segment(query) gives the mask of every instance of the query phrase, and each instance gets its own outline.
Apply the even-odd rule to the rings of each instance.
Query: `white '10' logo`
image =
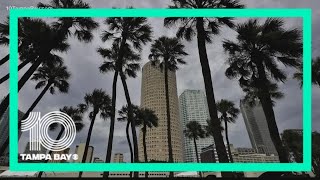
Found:
[[[29,135],[30,143],[30,151],[40,151],[42,146],[49,150],[54,151],[62,151],[70,147],[74,140],[76,135],[76,127],[74,122],[70,116],[62,112],[58,111],[54,111],[46,114],[41,118],[41,112],[31,112],[27,119],[21,121],[21,131],[29,131],[30,137]],[[58,123],[62,125],[64,129],[64,136],[57,140],[50,138],[48,132],[50,125],[56,123]]]

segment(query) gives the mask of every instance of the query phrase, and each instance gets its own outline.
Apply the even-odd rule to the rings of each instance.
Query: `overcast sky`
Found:
[[[33,111],[41,111],[43,115],[48,112],[59,109],[64,106],[73,106],[83,102],[84,95],[96,88],[101,88],[111,95],[112,77],[113,73],[105,74],[99,73],[98,68],[104,60],[97,54],[96,48],[100,46],[107,47],[111,45],[100,40],[101,31],[107,27],[101,23],[103,19],[94,19],[100,23],[100,28],[93,32],[95,36],[92,42],[87,44],[81,43],[74,38],[68,38],[71,48],[67,53],[61,54],[72,75],[70,82],[70,89],[68,94],[60,94],[52,95],[48,93],[43,97],[41,101]],[[209,59],[212,75],[214,89],[216,100],[225,99],[233,101],[239,106],[239,101],[243,94],[236,80],[230,80],[225,77],[224,73],[227,66],[225,62],[227,58],[223,51],[221,44],[222,39],[234,39],[236,34],[231,29],[223,28],[221,35],[214,38],[214,43],[207,45]],[[289,79],[283,84],[279,84],[280,88],[285,95],[283,99],[277,101],[274,109],[278,126],[281,132],[285,129],[296,128],[302,128],[302,92],[297,81],[291,78],[295,70],[286,70]],[[312,8],[313,12],[313,56],[320,56],[320,0],[310,0],[306,1],[298,0],[241,0],[248,8]],[[203,80],[198,55],[197,45],[195,41],[190,42],[183,42],[189,55],[185,59],[187,65],[182,66],[177,73],[177,94],[179,95],[186,89],[204,89]],[[83,0],[95,8],[127,7],[132,6],[138,8],[165,8],[170,4],[170,0]],[[90,144],[95,147],[94,157],[105,159],[105,155],[109,128],[109,122],[98,118],[96,121]],[[231,124],[229,133],[231,143],[238,147],[251,147],[247,132],[243,120],[242,115],[240,115],[235,124]],[[41,91],[34,89],[36,82],[29,81],[20,92],[19,97],[19,109],[24,112],[26,111]],[[129,153],[125,136],[125,124],[116,122],[113,153],[125,153],[125,161],[129,161],[128,157]],[[8,14],[6,6],[26,7],[35,6],[40,0],[11,0],[9,1],[0,1],[0,22],[3,22]],[[320,88],[313,86],[313,130],[320,131],[320,125],[319,121],[320,113]],[[163,35],[170,36],[175,36],[176,29],[168,29],[163,27],[163,19],[148,19],[153,28],[153,38],[155,39]],[[141,74],[140,72],[137,78],[128,80],[128,84],[133,104],[140,105]],[[75,144],[84,143],[89,125],[88,115],[84,115],[84,120],[86,127],[79,133],[72,147],[71,153],[73,153]],[[287,28],[301,28],[303,22],[298,18],[285,19],[285,24]],[[117,110],[126,103],[121,83],[118,84]],[[143,48],[142,57],[142,65],[148,62],[148,55],[150,51],[150,43]],[[29,134],[23,134],[20,140],[19,148],[20,152],[23,152]],[[8,84],[5,83],[0,86],[0,98],[2,99],[8,92]],[[8,72],[8,65],[0,66],[0,75],[1,77]],[[0,58],[3,58],[8,52],[8,47],[0,47]],[[236,22],[242,22],[246,19],[237,19]],[[19,73],[20,77],[25,71],[26,68]]]

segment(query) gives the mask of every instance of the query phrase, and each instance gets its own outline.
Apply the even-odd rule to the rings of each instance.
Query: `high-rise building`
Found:
[[[79,155],[78,156],[78,159],[73,162],[79,162],[81,163],[83,158],[85,147],[85,143],[80,143],[82,144],[76,145],[75,154]],[[85,161],[86,163],[90,163],[92,161],[94,148],[92,147],[94,146],[89,146],[88,149],[87,156]]]
[[[271,138],[265,114],[262,107],[260,102],[258,101],[257,100],[256,105],[252,106],[251,106],[243,101],[245,100],[241,100],[240,103],[240,107],[247,130],[253,148],[256,149],[257,153],[270,155],[271,154],[277,155],[277,152],[273,142]]]
[[[57,154],[61,155],[64,154],[69,154],[70,148],[67,148],[67,149],[60,151],[53,151],[52,156],[55,156]],[[51,159],[53,160],[49,160],[49,163],[63,163],[68,161],[66,160],[57,160]]]
[[[124,162],[124,158],[122,153],[115,153],[113,158],[113,162],[117,163],[121,163]]]
[[[279,160],[278,156],[273,155],[269,155],[260,153],[256,153],[253,149],[249,148],[234,148],[232,144],[230,144],[230,147],[232,156],[234,163],[264,163],[279,162]],[[203,147],[200,155],[201,157],[201,162],[208,163],[212,163],[219,162],[218,156],[214,145],[210,145],[210,146],[204,148]]]
[[[159,66],[153,66],[149,61],[142,69],[141,103],[141,108],[148,108],[154,111],[159,118],[158,127],[149,129],[147,129],[146,140],[147,149],[148,157],[148,161],[152,160],[159,161],[168,161],[168,155],[169,157],[168,148],[167,123],[166,103],[165,88],[165,82],[164,71],[160,70]],[[172,146],[173,152],[173,156],[174,162],[183,162],[183,149],[182,132],[182,128],[179,117],[179,106],[177,93],[176,76],[175,72],[169,70],[168,75],[169,99],[170,109]],[[139,138],[139,160],[144,161],[143,145],[142,140],[142,134],[140,131]]]
[[[186,90],[179,96],[180,112],[180,117],[183,129],[183,131],[186,130],[186,125],[191,121],[196,121],[203,126],[207,126],[207,120],[211,118],[210,117],[207,103],[205,94],[203,91],[199,90]],[[188,138],[183,135],[184,143],[184,161],[187,162],[197,162],[195,149],[193,140]],[[203,138],[196,140],[197,144],[198,152],[200,153],[202,148],[206,147],[212,144],[213,144],[214,141],[212,137],[206,137],[208,138]]]
[[[0,147],[2,147],[7,139],[9,138],[9,113],[8,109],[7,109],[2,117],[0,117]],[[18,111],[18,116],[19,122],[24,115],[24,113],[19,110]],[[8,148],[8,146],[4,152],[4,155],[8,157],[8,152],[9,154]],[[21,130],[19,130],[18,134],[18,138],[20,138],[21,134]]]

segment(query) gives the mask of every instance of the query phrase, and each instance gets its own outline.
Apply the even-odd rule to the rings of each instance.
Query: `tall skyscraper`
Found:
[[[124,158],[122,153],[115,153],[113,158],[113,162],[117,163],[121,163],[124,162]]]
[[[79,155],[78,156],[78,159],[73,162],[79,162],[81,163],[83,158],[85,147],[85,143],[80,143],[82,144],[76,145],[75,154]],[[90,163],[92,161],[94,148],[92,147],[94,146],[89,146],[88,149],[87,156],[85,161],[86,163]]]
[[[240,102],[240,107],[243,117],[248,133],[252,146],[258,153],[265,154],[269,155],[270,154],[278,155],[275,147],[273,142],[272,141],[269,131],[266,118],[262,107],[259,101],[257,101],[255,106],[252,107],[246,103],[242,100]]]
[[[142,69],[141,103],[141,108],[148,108],[154,111],[159,118],[158,127],[150,129],[147,129],[146,146],[147,144],[148,161],[152,160],[161,161],[168,161],[168,147],[167,124],[166,102],[165,89],[165,81],[164,72],[159,69],[161,68],[152,66],[151,62],[148,62]],[[175,162],[183,162],[183,156],[182,127],[179,118],[179,106],[177,93],[176,76],[175,72],[169,71],[168,73],[169,99],[170,107],[171,127],[173,158]],[[143,145],[142,140],[142,132],[140,132],[139,137],[139,160],[144,161]]]
[[[179,96],[180,112],[180,117],[182,124],[183,130],[186,130],[186,126],[188,122],[192,121],[196,121],[200,123],[203,127],[207,125],[207,120],[210,119],[206,97],[204,92],[200,90],[186,90]],[[197,162],[195,149],[193,140],[188,138],[183,135],[184,143],[184,161],[187,162]],[[200,139],[196,141],[197,143],[198,152],[200,153],[202,148],[206,147],[212,144],[213,144],[214,141],[212,137],[207,137],[209,138]]]
[[[7,109],[4,114],[3,117],[0,117],[0,146],[1,148],[9,136],[9,113],[8,109]],[[18,116],[19,122],[24,115],[24,113],[19,110],[18,111]],[[8,148],[7,148],[4,153],[7,157],[8,155]],[[21,134],[21,130],[19,130],[18,134],[18,138],[20,138]]]

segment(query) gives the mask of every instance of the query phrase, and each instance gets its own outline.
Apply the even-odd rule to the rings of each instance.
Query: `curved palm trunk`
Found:
[[[61,129],[57,137],[56,136],[56,140],[60,140],[62,136],[62,134],[63,134],[65,129],[63,128],[65,127],[61,126]],[[43,171],[40,171],[38,175],[38,178],[42,178],[41,177],[43,173]],[[48,155],[49,153],[51,157],[53,152],[54,151],[49,151]],[[47,160],[43,163],[46,163],[50,160]]]
[[[110,127],[109,132],[109,136],[107,150],[106,158],[105,162],[108,163],[112,162],[111,161],[111,155],[113,142],[114,130],[116,110],[116,95],[118,75],[118,71],[115,71],[114,78],[113,77],[112,101],[111,119]],[[103,174],[103,178],[108,178],[109,174],[109,172],[104,172]]]
[[[147,153],[146,140],[146,124],[144,124],[144,126],[142,130],[143,134],[143,142],[144,156],[145,163],[149,162],[148,161]],[[148,172],[145,172],[145,178],[148,178]]]
[[[86,141],[85,148],[82,159],[82,163],[85,163],[86,161],[86,159],[87,155],[90,142],[91,138],[91,133],[92,135],[93,126],[95,121],[96,115],[99,113],[95,110],[94,109],[94,114],[92,119],[91,120],[91,121],[87,137]],[[80,171],[79,174],[78,178],[81,178],[83,173],[84,172]]]
[[[126,136],[130,152],[130,162],[133,163],[133,153],[132,146],[129,134],[129,131],[130,123],[131,122],[127,121],[126,130]],[[129,173],[130,178],[132,178],[132,172]]]
[[[229,141],[228,132],[228,124],[226,120],[224,120],[225,126],[225,134],[227,145],[229,156],[230,162],[233,163],[234,162],[233,159],[231,150]]]
[[[19,71],[29,63],[32,61],[30,60],[25,60],[27,61],[23,61],[23,62],[19,64],[18,68],[18,72]],[[0,80],[0,84],[1,84],[7,80],[9,79],[9,72],[7,75],[3,76]]]
[[[41,58],[39,57],[32,65],[22,77],[19,81],[18,84],[18,93],[21,89],[29,79],[32,75],[37,69],[41,64],[42,63],[42,59],[46,59],[45,58]],[[1,103],[0,106],[0,117],[2,117],[6,109],[8,108],[9,104],[9,93]],[[0,152],[1,155],[3,153],[1,152]],[[41,56],[44,57],[46,56]]]
[[[279,159],[281,163],[288,163],[289,161],[288,157],[289,157],[281,140],[274,113],[272,103],[268,89],[268,88],[264,82],[267,82],[266,74],[264,69],[263,64],[259,63],[257,67],[260,79],[260,89],[262,93],[259,97],[264,113],[266,117],[267,122],[270,135],[273,142],[278,153]]]
[[[7,62],[9,59],[9,54],[7,55],[3,58],[0,60],[0,66]]]
[[[35,107],[39,102],[44,95],[51,85],[52,84],[47,84],[45,88],[42,91],[37,98],[30,107],[27,111],[22,118],[22,119],[26,119],[29,115],[29,114]],[[0,150],[0,155],[3,155],[4,152],[9,145],[9,136],[8,136]],[[19,128],[20,130],[21,126],[20,120],[18,124],[18,130]]]
[[[167,125],[168,143],[169,161],[169,163],[173,163],[174,162],[173,159],[172,141],[171,136],[171,127],[170,110],[169,96],[168,81],[168,59],[165,59],[164,68],[165,81],[165,85],[166,103],[166,107],[167,121]],[[173,178],[174,176],[173,172],[171,171],[170,170],[169,178]]]
[[[135,126],[136,128],[135,121],[133,119],[133,114],[132,105],[130,97],[129,92],[126,81],[125,75],[121,72],[120,71],[120,75],[124,90],[126,99],[127,100],[128,108],[128,119],[131,123],[131,127],[133,139],[134,153],[134,161],[135,163],[139,162],[138,145],[137,136]],[[134,172],[134,178],[138,178],[139,177],[139,173],[138,172]]]
[[[30,107],[24,115],[22,119],[24,119],[28,118],[28,117],[30,113],[36,106],[40,101],[44,95],[50,87],[52,83],[48,83],[42,91],[37,98]]]
[[[205,34],[204,26],[203,22],[203,18],[199,17],[196,21],[198,47],[200,60],[205,87],[206,94],[210,117],[213,127],[213,135],[219,160],[219,162],[227,163],[229,162],[226,150],[220,128],[220,122],[218,118],[217,108],[216,106],[214,94],[212,81],[210,68],[206,49]]]
[[[196,140],[197,139],[193,138],[195,148],[196,154],[197,163],[200,163],[198,151],[197,146]],[[202,178],[202,174],[203,173],[199,172],[200,178]]]

